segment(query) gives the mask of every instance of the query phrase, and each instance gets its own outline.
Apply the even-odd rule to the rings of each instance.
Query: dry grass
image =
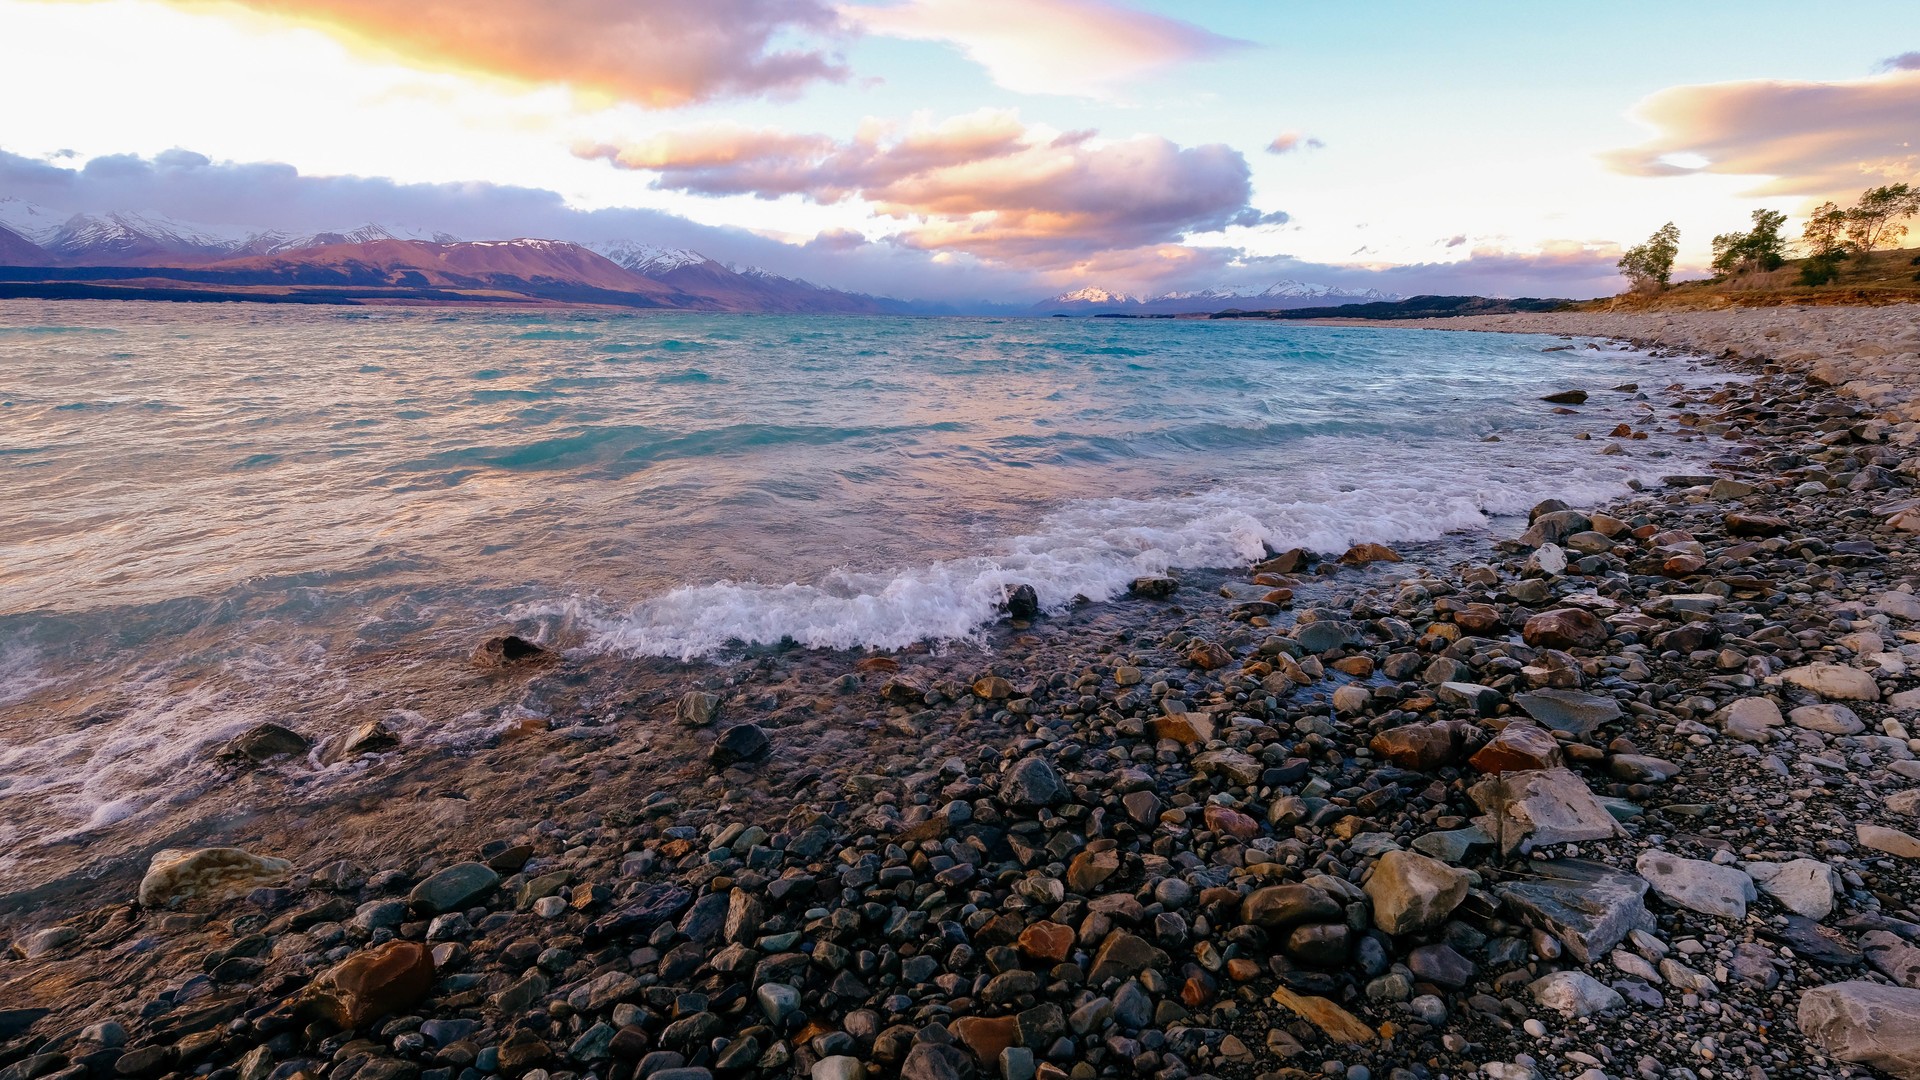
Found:
[[[1870,306],[1920,301],[1920,249],[1896,249],[1842,262],[1836,281],[1818,287],[1799,284],[1801,260],[1792,260],[1776,271],[1743,275],[1724,281],[1687,281],[1660,293],[1632,293],[1576,303],[1570,310],[1604,311],[1709,310],[1733,307],[1812,306]]]

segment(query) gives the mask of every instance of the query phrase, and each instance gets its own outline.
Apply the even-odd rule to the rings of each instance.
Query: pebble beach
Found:
[[[1711,446],[1711,467],[1667,476],[1608,506],[1544,502],[1507,534],[1335,551],[1274,551],[1256,565],[1140,578],[1122,598],[1046,613],[1016,589],[1004,620],[972,643],[882,651],[768,648],[635,674],[615,656],[578,656],[507,637],[477,643],[468,669],[502,685],[542,687],[562,721],[508,732],[470,756],[395,755],[363,779],[305,800],[254,798],[260,774],[299,737],[264,725],[227,747],[236,807],[219,841],[149,851],[11,899],[0,922],[0,1079],[653,1080],[805,1076],[820,1080],[1095,1080],[1102,1077],[1625,1078],[1920,1076],[1920,309],[1900,307],[1503,315],[1420,325],[1626,341],[1677,360],[1704,356],[1733,380],[1713,387],[1647,382],[1596,392],[1645,399],[1644,419],[1580,434],[1625,456],[1679,442]],[[376,724],[348,752],[391,752]],[[1587,394],[1539,403],[1578,416]]]

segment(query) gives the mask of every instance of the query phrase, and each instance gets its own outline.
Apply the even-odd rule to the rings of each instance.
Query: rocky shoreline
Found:
[[[13,915],[0,935],[0,1080],[210,1076],[214,1080],[624,1080],[807,1075],[825,1080],[1144,1076],[1529,1077],[1920,1076],[1920,762],[1907,718],[1920,704],[1919,438],[1899,384],[1920,336],[1912,309],[1873,309],[1882,352],[1863,356],[1844,312],[1705,322],[1488,325],[1620,337],[1719,356],[1745,380],[1717,390],[1614,389],[1649,399],[1647,425],[1591,433],[1624,454],[1672,437],[1720,445],[1716,467],[1604,508],[1541,505],[1522,534],[1460,561],[1463,544],[1397,552],[1366,544],[1336,559],[1289,551],[1247,571],[1139,581],[1132,598],[997,628],[986,647],[872,656],[771,650],[622,699],[616,671],[501,645],[480,657],[507,678],[552,688],[558,720],[481,758],[410,762],[406,788],[345,811],[233,828],[229,846],[155,855],[140,882],[112,874]],[[624,708],[645,730],[600,721]]]

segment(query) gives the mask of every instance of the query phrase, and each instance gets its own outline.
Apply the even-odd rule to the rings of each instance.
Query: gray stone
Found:
[[[1564,768],[1507,772],[1484,780],[1469,791],[1472,798],[1487,814],[1475,820],[1496,842],[1502,853],[1510,855],[1520,850],[1561,843],[1610,839],[1622,834],[1619,824],[1595,799],[1585,782],[1576,774]]]
[[[680,698],[676,707],[676,718],[681,724],[691,727],[702,727],[710,725],[717,717],[721,710],[721,699],[715,695],[699,691],[690,691]]]
[[[1715,714],[1715,719],[1725,733],[1738,740],[1751,743],[1765,743],[1772,738],[1772,729],[1784,726],[1785,720],[1777,704],[1769,698],[1751,697],[1735,701]]]
[[[1552,1009],[1570,1020],[1624,1007],[1625,1002],[1621,994],[1582,971],[1568,970],[1551,973],[1530,983],[1529,990],[1536,1003],[1545,1008]]]
[[[1476,849],[1492,847],[1493,838],[1477,825],[1470,825],[1461,829],[1430,832],[1413,839],[1412,846],[1415,850],[1450,864],[1458,864],[1466,860]]]
[[[1620,718],[1622,711],[1617,701],[1610,696],[1558,689],[1542,689],[1516,695],[1512,700],[1522,711],[1548,729],[1569,732],[1576,735],[1585,734],[1604,724]]]
[[[1757,897],[1753,881],[1743,870],[1706,861],[1682,858],[1663,851],[1654,850],[1642,853],[1635,862],[1636,869],[1649,883],[1655,892],[1670,904],[1704,914],[1733,919],[1744,919],[1746,912],[1746,904]]]
[[[1000,795],[1003,802],[1018,808],[1036,808],[1055,805],[1066,800],[1069,796],[1066,786],[1052,766],[1044,758],[1029,756],[1019,761],[1009,772],[1001,788]]]
[[[1826,863],[1811,859],[1798,859],[1783,863],[1757,862],[1746,864],[1745,869],[1760,890],[1773,898],[1788,910],[1816,921],[1825,919],[1833,910],[1839,882],[1837,873]]]
[[[1893,933],[1883,930],[1874,930],[1860,937],[1860,944],[1868,964],[1901,986],[1911,989],[1920,989],[1920,949]]]
[[[1837,704],[1820,704],[1795,708],[1788,715],[1789,720],[1797,727],[1826,734],[1845,736],[1855,735],[1865,730],[1865,724],[1849,707]]]
[[[1556,936],[1574,959],[1587,964],[1608,953],[1634,929],[1650,931],[1657,925],[1643,903],[1648,884],[1643,878],[1588,860],[1562,859],[1528,864],[1533,877],[1502,883],[1495,891],[1525,921]]]
[[[865,1080],[866,1074],[865,1066],[859,1059],[844,1055],[836,1055],[823,1058],[814,1063],[810,1071],[810,1080]]]
[[[1880,691],[1873,677],[1864,670],[1834,663],[1815,663],[1790,669],[1782,673],[1782,678],[1790,684],[1811,691],[1831,700],[1852,700],[1877,701],[1880,697]]]
[[[1850,981],[1813,988],[1802,995],[1798,1011],[1798,1024],[1804,1036],[1837,1059],[1874,1067],[1905,1080],[1920,1077],[1920,990],[1882,985],[1863,981]]]
[[[1390,934],[1414,933],[1442,923],[1465,898],[1469,885],[1468,874],[1429,856],[1394,849],[1381,855],[1365,885],[1365,890],[1372,902],[1375,926]]]
[[[476,862],[463,862],[448,867],[432,875],[414,888],[408,897],[409,905],[416,911],[426,915],[463,909],[495,887],[500,881],[499,874],[484,864]]]

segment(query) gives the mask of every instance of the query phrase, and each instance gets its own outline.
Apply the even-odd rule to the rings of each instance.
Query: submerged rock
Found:
[[[470,660],[475,666],[488,669],[497,669],[517,664],[547,659],[550,655],[549,649],[516,635],[503,635],[489,638],[480,643],[471,655]]]

